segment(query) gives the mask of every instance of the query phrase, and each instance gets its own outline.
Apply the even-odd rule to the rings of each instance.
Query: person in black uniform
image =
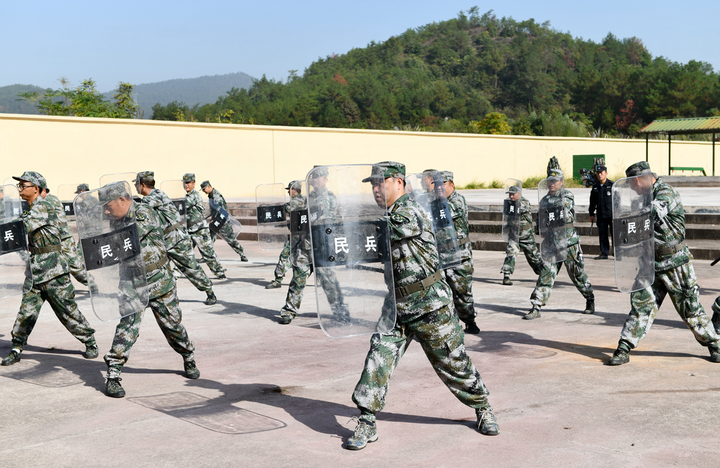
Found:
[[[590,197],[589,212],[591,222],[596,222],[598,228],[601,253],[598,257],[595,257],[596,260],[607,259],[610,252],[610,246],[608,236],[608,229],[612,230],[612,186],[614,182],[607,178],[607,167],[599,164],[596,168],[598,182],[592,186]],[[597,219],[595,219],[595,214],[597,208]]]

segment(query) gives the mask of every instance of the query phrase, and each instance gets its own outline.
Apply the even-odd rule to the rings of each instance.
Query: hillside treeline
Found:
[[[644,125],[655,119],[720,115],[720,79],[709,64],[693,61],[683,64],[652,56],[638,38],[620,39],[609,33],[600,43],[576,38],[533,20],[517,21],[511,18],[498,18],[490,11],[481,16],[475,7],[451,20],[429,24],[343,55],[333,55],[312,63],[301,76],[293,70],[285,82],[261,78],[246,89],[233,88],[213,104],[191,107],[179,102],[153,106],[153,119],[305,126],[570,136],[633,135]]]

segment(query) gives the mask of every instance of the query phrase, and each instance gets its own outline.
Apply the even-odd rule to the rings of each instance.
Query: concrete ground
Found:
[[[719,451],[714,416],[720,409],[720,364],[713,364],[667,301],[652,328],[626,365],[614,368],[603,365],[615,349],[629,306],[629,297],[614,289],[613,262],[586,259],[586,270],[596,290],[597,314],[581,315],[585,303],[563,270],[540,320],[523,321],[535,279],[525,260],[519,257],[513,286],[501,286],[499,272],[504,253],[475,251],[474,289],[480,336],[466,335],[466,347],[490,391],[502,434],[493,438],[476,433],[474,411],[460,404],[437,378],[418,344],[411,345],[393,376],[385,410],[378,415],[379,440],[358,453],[342,448],[355,425],[351,418],[359,413],[350,400],[368,349],[369,336],[336,340],[324,336],[316,320],[314,290],[308,287],[299,317],[287,326],[277,324],[277,312],[284,302],[289,274],[280,290],[266,290],[279,252],[262,252],[253,241],[245,243],[250,263],[242,263],[221,240],[216,244],[230,279],[214,281],[219,304],[205,307],[202,294],[185,279],[178,280],[184,323],[195,345],[201,379],[189,380],[183,376],[181,359],[167,344],[149,311],[122,377],[127,396],[121,400],[105,397],[103,357],[88,362],[80,356],[83,348],[59,323],[46,303],[20,363],[0,369],[0,420],[3,424],[0,467],[95,467],[246,466],[250,467],[383,466],[562,466],[637,467],[717,465]],[[102,353],[110,347],[115,325],[96,320],[86,292],[78,292],[78,303],[94,327]],[[696,267],[705,308],[719,295],[718,270],[699,260]],[[10,333],[20,297],[0,303],[0,355],[10,351]]]

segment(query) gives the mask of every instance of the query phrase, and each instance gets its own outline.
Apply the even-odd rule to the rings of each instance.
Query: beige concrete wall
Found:
[[[572,156],[578,154],[606,154],[610,175],[619,174],[631,163],[645,159],[645,140],[504,136],[237,125],[110,119],[98,119],[0,114],[0,157],[2,161],[0,181],[28,170],[37,170],[45,176],[51,189],[63,184],[89,183],[92,189],[97,187],[100,176],[110,173],[155,170],[157,180],[178,179],[186,172],[195,172],[199,181],[207,179],[227,197],[253,196],[257,184],[282,182],[304,177],[314,164],[356,164],[392,160],[406,163],[409,174],[429,168],[453,170],[457,185],[463,186],[474,180],[484,182],[512,177],[523,179],[544,173],[549,157],[556,155],[567,172],[572,171]],[[673,166],[703,166],[710,176],[712,165],[711,142],[673,142]],[[649,158],[653,170],[661,174],[668,174],[667,141],[650,141]]]

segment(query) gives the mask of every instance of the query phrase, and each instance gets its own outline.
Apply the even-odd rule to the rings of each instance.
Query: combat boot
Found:
[[[468,334],[479,334],[480,330],[475,321],[473,320],[472,322],[466,323],[466,328],[465,326],[464,332]]]
[[[626,343],[621,340],[618,345],[618,347],[610,359],[607,364],[611,366],[618,366],[629,362],[629,357],[630,347]]]
[[[205,305],[213,305],[217,303],[217,298],[214,293],[215,292],[209,291],[207,293],[207,298],[204,302]]]
[[[265,289],[276,289],[281,287],[281,281],[277,279],[275,279],[267,285],[266,284]]]
[[[8,356],[2,360],[1,366],[9,366],[14,364],[20,361],[21,359],[20,354],[21,356],[21,351],[20,351],[16,349],[12,349]]]
[[[247,262],[249,261],[247,257],[243,254],[241,254],[240,257],[241,257],[241,261],[243,262]]]
[[[293,315],[284,311],[281,311],[281,313],[279,321],[280,324],[289,324],[294,319]]]
[[[493,413],[492,409],[489,405],[482,408],[477,409],[477,429],[481,434],[486,435],[493,436],[499,434],[499,426]]]
[[[99,354],[99,350],[97,345],[95,341],[94,341],[90,344],[86,344],[86,349],[84,353],[83,352],[83,357],[86,359],[93,359],[97,358]]]
[[[503,285],[508,285],[508,286],[513,284],[514,283],[510,280],[510,276],[508,275],[504,275],[502,282]]]
[[[533,307],[530,312],[523,316],[522,318],[526,320],[531,320],[542,317],[541,316],[540,310],[538,307],[534,306]]]
[[[710,360],[711,362],[720,363],[720,348],[718,344],[719,343],[715,343],[708,346],[708,349],[710,353]]]
[[[360,450],[366,447],[368,443],[376,441],[378,438],[376,424],[360,418],[353,434],[348,440],[345,447],[349,450]]]
[[[184,370],[187,378],[192,379],[198,379],[200,376],[200,372],[196,366],[194,359],[190,361],[184,361]]]
[[[125,391],[120,383],[121,378],[117,377],[118,378],[108,378],[106,384],[106,394],[111,397],[116,398],[121,398],[125,396]]]
[[[595,311],[595,303],[594,298],[592,299],[588,299],[586,302],[586,307],[584,311],[583,310],[583,314],[593,314]]]
[[[716,332],[716,334],[720,334],[720,313],[717,309],[716,311],[716,307],[715,302],[712,307],[713,308],[712,323]]]
[[[216,273],[215,276],[219,279],[227,279],[227,277],[224,272],[220,272],[222,273]]]

